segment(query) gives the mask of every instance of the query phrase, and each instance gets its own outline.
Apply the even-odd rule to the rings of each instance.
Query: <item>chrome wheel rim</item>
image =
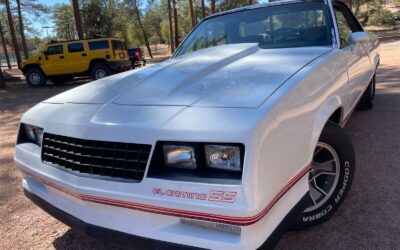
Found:
[[[97,70],[95,73],[96,80],[97,79],[105,78],[107,75],[107,74],[104,70]]]
[[[40,75],[37,73],[31,73],[29,77],[29,81],[34,85],[38,85],[40,83],[41,79]]]
[[[311,166],[311,170],[309,174],[309,192],[313,205],[304,210],[304,212],[311,212],[317,209],[323,205],[332,195],[338,183],[340,174],[340,161],[338,156],[335,150],[329,145],[325,143],[319,142],[318,143],[314,153],[313,160]]]

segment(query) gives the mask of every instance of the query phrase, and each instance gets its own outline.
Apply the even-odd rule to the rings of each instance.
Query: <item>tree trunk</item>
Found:
[[[2,42],[3,49],[5,56],[8,68],[11,69],[11,66],[9,56],[8,54],[6,41],[4,35],[3,27],[1,21],[0,22],[0,34]]]
[[[145,31],[144,27],[141,20],[139,9],[137,5],[135,5],[135,10],[137,17],[139,25],[143,34],[143,37],[145,41],[145,44],[146,46],[150,57],[153,58],[153,57],[150,46],[147,35]]]
[[[175,50],[173,34],[173,25],[172,21],[171,4],[171,0],[167,0],[168,2],[168,7],[169,23],[169,34],[170,46],[171,54],[174,53]]]
[[[80,39],[84,39],[84,35],[82,21],[79,8],[79,4],[78,0],[72,0],[72,5],[73,5],[75,21],[76,25],[76,29],[78,34],[78,38]]]
[[[206,15],[205,10],[205,1],[203,0],[201,0],[202,15],[202,16],[204,19]]]
[[[189,8],[191,20],[192,28],[194,28],[196,24],[194,13],[193,4],[193,0],[189,0]]]
[[[172,0],[173,6],[174,18],[175,34],[175,48],[178,48],[179,44],[179,36],[178,23],[177,12],[175,0]]]
[[[28,50],[26,41],[24,31],[24,27],[22,15],[20,0],[16,0],[18,14],[19,24],[20,33],[23,49],[25,59],[29,58]]]
[[[0,68],[0,89],[3,88],[7,87],[6,86],[3,75],[1,67]]]
[[[357,18],[361,7],[361,4],[357,4],[359,5],[356,5],[356,7],[354,11],[354,14]]]
[[[211,11],[213,15],[216,11],[216,0],[211,0]]]
[[[9,0],[4,0],[4,2],[6,6],[7,16],[8,18],[9,28],[11,35],[13,45],[18,66],[18,68],[21,61],[21,57],[19,49],[15,32],[14,24],[10,7]]]
[[[249,5],[253,5],[253,1],[251,0],[249,0]]]
[[[353,1],[352,0],[348,0],[347,3],[349,8],[352,10],[353,6]]]

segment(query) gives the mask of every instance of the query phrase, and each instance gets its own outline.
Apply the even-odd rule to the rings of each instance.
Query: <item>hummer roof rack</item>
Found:
[[[86,39],[81,39],[65,40],[60,40],[62,41],[56,40],[49,40],[51,41],[47,44],[63,43],[68,42],[75,42],[87,40],[98,39],[111,39],[120,40],[124,40],[123,38],[111,37],[106,36],[102,35],[94,35],[96,36],[85,38]]]

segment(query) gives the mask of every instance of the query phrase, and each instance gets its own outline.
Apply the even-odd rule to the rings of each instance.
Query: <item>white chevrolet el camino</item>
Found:
[[[174,246],[188,246],[211,249],[241,249],[272,248],[285,230],[304,228],[326,221],[339,207],[350,188],[355,169],[355,157],[351,140],[342,129],[354,109],[371,109],[374,103],[376,70],[379,63],[378,42],[374,36],[367,34],[351,12],[341,1],[282,1],[242,8],[213,15],[202,21],[182,43],[170,60],[160,64],[98,80],[43,101],[28,111],[22,118],[16,147],[15,160],[23,175],[23,186],[26,196],[50,214],[75,229],[89,235],[128,244],[147,243],[146,247]]]

